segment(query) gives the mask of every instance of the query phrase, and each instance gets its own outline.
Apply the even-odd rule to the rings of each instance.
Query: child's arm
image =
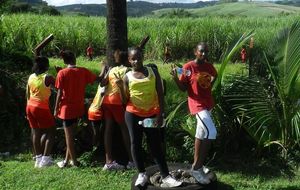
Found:
[[[54,111],[54,117],[57,117],[58,111],[59,106],[62,94],[62,93],[61,89],[58,89],[57,93],[55,106]]]
[[[177,86],[181,91],[185,91],[187,90],[187,86],[182,82],[180,81],[177,75],[176,65],[175,67],[175,65],[171,65],[171,70],[170,74],[171,74],[173,79],[175,82]]]

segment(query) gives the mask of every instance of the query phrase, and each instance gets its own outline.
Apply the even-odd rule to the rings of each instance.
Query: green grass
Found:
[[[192,14],[190,15],[193,17],[216,16],[226,16],[259,17],[272,17],[285,15],[290,14],[299,14],[300,10],[300,8],[299,7],[283,5],[279,5],[274,3],[258,2],[236,2],[234,3],[224,3],[197,9],[187,9],[185,10]],[[175,9],[163,9],[155,11],[154,10],[154,15],[159,17],[160,16],[169,12],[173,11]]]
[[[136,172],[133,170],[114,172],[106,172],[102,171],[102,165],[100,164],[94,167],[71,168],[61,169],[55,166],[52,166],[48,168],[38,169],[33,168],[34,161],[30,160],[29,155],[19,155],[0,161],[0,189],[6,190],[25,189],[31,190],[40,189],[72,189],[83,190],[87,189],[114,190],[129,190],[131,187],[131,179]],[[223,162],[221,166],[213,166],[213,170],[216,172],[218,179],[218,185],[219,189],[224,190],[228,189],[245,190],[295,190],[300,188],[300,171],[296,169],[290,170],[280,168],[276,165],[267,164],[263,161],[252,161],[237,159],[228,156],[227,162]]]

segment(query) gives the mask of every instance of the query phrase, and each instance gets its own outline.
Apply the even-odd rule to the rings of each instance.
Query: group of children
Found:
[[[116,50],[114,54],[116,67],[109,67],[104,63],[101,73],[97,76],[85,68],[76,66],[76,56],[70,51],[64,51],[61,55],[67,67],[58,71],[56,79],[46,73],[49,67],[49,60],[45,57],[35,57],[33,72],[28,81],[27,105],[26,112],[32,132],[33,147],[36,155],[35,167],[44,167],[54,164],[50,156],[49,156],[53,142],[54,117],[62,120],[65,134],[66,146],[66,152],[65,159],[56,164],[61,168],[68,166],[78,166],[74,143],[74,128],[77,124],[77,120],[84,115],[84,94],[86,85],[98,81],[99,85],[96,94],[88,111],[88,116],[94,131],[93,143],[97,141],[101,120],[105,121],[104,143],[106,163],[102,170],[108,170],[130,168],[136,168],[139,173],[134,186],[144,187],[148,180],[144,163],[145,159],[142,150],[143,134],[147,135],[147,141],[153,157],[158,165],[162,179],[162,187],[177,187],[183,183],[170,176],[162,144],[162,128],[164,117],[164,106],[163,85],[157,68],[143,65],[143,51],[139,47],[128,49],[128,61],[131,68],[126,67],[127,63],[121,58],[123,52]],[[207,55],[208,49],[206,44],[202,43],[197,45],[195,52],[196,59],[184,65],[184,69],[190,71],[189,75],[181,74],[179,79],[176,68],[172,68],[171,73],[172,77],[180,89],[188,92],[188,102],[191,113],[197,116],[197,128],[195,144],[195,155],[191,173],[199,183],[207,184],[211,181],[206,174],[208,169],[202,166],[209,149],[211,141],[216,138],[216,129],[210,117],[210,111],[214,105],[211,93],[211,84],[216,76],[216,72],[212,64],[208,63]],[[115,122],[120,126],[124,144],[128,154],[129,161],[126,166],[118,164],[112,157],[112,132]],[[57,88],[57,95],[53,116],[49,108],[50,86]],[[154,120],[153,126],[144,126],[141,122],[149,118]],[[41,145],[41,134],[45,134],[45,145]]]

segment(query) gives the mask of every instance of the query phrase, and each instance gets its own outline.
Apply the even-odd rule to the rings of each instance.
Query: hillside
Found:
[[[151,15],[153,11],[161,9],[173,8],[191,9],[195,9],[203,7],[210,5],[215,4],[215,2],[204,2],[200,1],[195,3],[153,3],[141,1],[129,1],[131,2],[127,2],[127,12],[128,16],[135,17],[150,15]],[[74,5],[70,5],[55,7],[55,8],[60,11],[64,14],[77,14],[95,16],[105,16],[106,14],[106,4],[72,4]]]
[[[219,4],[202,8],[185,10],[191,17],[215,16],[245,16],[249,17],[254,16],[263,16],[261,17],[270,16],[276,16],[292,14],[296,14],[300,13],[300,7],[291,6],[285,5],[281,5],[273,3],[259,2],[237,2],[235,3],[227,3]],[[167,17],[174,14],[175,9],[162,9],[153,12],[156,17]]]

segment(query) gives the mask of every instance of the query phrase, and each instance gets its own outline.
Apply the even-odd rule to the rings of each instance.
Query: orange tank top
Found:
[[[28,93],[30,96],[29,101],[28,99],[27,105],[28,105],[41,108],[44,109],[49,109],[49,98],[51,94],[51,91],[49,86],[48,88],[45,84],[45,79],[47,75],[46,73],[45,73],[38,75],[34,74],[31,74],[28,80],[27,90],[29,91]]]
[[[109,72],[108,79],[109,81],[105,91],[105,93],[103,101],[104,104],[114,104],[121,105],[123,104],[121,98],[120,91],[118,87],[115,82],[117,79],[114,75],[119,76],[122,78],[124,77],[128,68],[124,66],[115,66],[117,67],[113,67]]]
[[[142,79],[138,79],[133,76],[133,72],[131,71],[126,74],[128,78],[129,92],[130,95],[129,100],[126,107],[126,111],[130,112],[142,117],[147,117],[155,115],[159,113],[159,109],[158,98],[156,88],[156,79],[155,75],[153,71],[150,67],[146,67],[148,71],[148,76]]]

